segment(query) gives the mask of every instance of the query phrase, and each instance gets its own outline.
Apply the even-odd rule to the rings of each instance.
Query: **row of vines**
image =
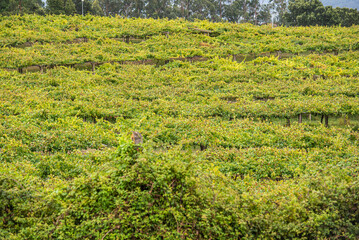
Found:
[[[37,65],[41,66],[75,64],[89,62],[102,63],[106,62],[144,60],[150,59],[165,60],[198,56],[207,58],[220,57],[226,57],[230,55],[260,55],[274,53],[279,55],[313,53],[332,53],[337,54],[344,51],[358,51],[359,45],[357,38],[358,31],[356,27],[346,28],[332,27],[334,28],[316,27],[306,28],[302,27],[294,28],[271,28],[271,26],[263,26],[241,25],[226,23],[211,23],[206,21],[188,22],[181,20],[127,19],[117,18],[103,18],[91,16],[82,17],[56,16],[39,17],[28,15],[26,16],[15,16],[4,17],[1,22],[0,45],[0,63],[3,68],[19,68]],[[129,38],[144,39],[138,43],[129,42]]]

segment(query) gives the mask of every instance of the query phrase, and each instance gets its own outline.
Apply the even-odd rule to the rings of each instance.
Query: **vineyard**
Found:
[[[0,239],[359,239],[359,27],[296,27],[290,28],[200,21],[190,22],[182,20],[125,19],[118,17],[70,16],[44,16],[26,15],[2,17],[0,23]],[[140,132],[144,139],[140,147],[130,139],[133,131]]]

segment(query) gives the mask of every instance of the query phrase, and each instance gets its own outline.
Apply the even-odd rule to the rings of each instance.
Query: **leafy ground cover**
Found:
[[[358,175],[359,168],[358,79],[358,53],[354,50],[356,28],[275,28],[219,23],[107,18],[50,16],[11,16],[0,20],[1,30],[0,79],[0,237],[7,239],[307,239],[355,239],[359,238]],[[261,54],[272,52],[264,47],[235,48],[235,42],[243,43],[289,38],[305,36],[301,45],[291,41],[276,45],[306,53],[314,42],[326,45],[330,35],[336,51],[323,53],[323,48],[314,48],[313,53],[283,58],[268,55],[245,61],[235,61],[227,54],[254,52]],[[33,72],[7,71],[25,66],[93,62],[99,63],[106,52],[111,54],[93,69],[61,66]],[[115,61],[136,60],[137,55],[164,61],[172,57],[202,56],[201,61],[170,60],[157,64],[123,64]],[[51,29],[43,37],[43,43],[16,49],[18,43],[38,41],[41,28]],[[140,149],[134,146],[130,138],[132,130],[141,132],[145,141]],[[142,42],[134,44],[114,40],[128,36],[142,38]],[[193,31],[193,27],[210,30],[209,36]],[[66,42],[80,37],[90,39],[82,43]],[[91,36],[82,31],[79,26],[92,28]],[[22,31],[24,38],[13,35]],[[61,38],[63,31],[69,34]]]

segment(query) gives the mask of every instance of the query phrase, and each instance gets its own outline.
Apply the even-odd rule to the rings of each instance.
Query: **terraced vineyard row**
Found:
[[[59,17],[49,16],[39,19],[35,16],[28,15],[19,17],[10,16],[4,17],[1,23],[2,30],[0,37],[1,54],[0,65],[7,68],[21,68],[36,65],[44,66],[74,64],[89,62],[101,63],[108,62],[156,59],[157,60],[168,60],[172,58],[182,58],[198,56],[208,58],[212,58],[216,56],[225,57],[229,55],[258,55],[267,53],[296,54],[311,52],[321,53],[326,52],[338,53],[343,51],[358,50],[359,44],[357,37],[358,31],[356,27],[348,28],[325,28],[321,27],[288,29],[284,28],[272,28],[268,26],[257,27],[249,25],[240,25],[225,23],[212,23],[205,21],[200,21],[192,23],[180,20],[164,20],[142,19],[133,20],[117,18],[102,18],[90,16],[83,17],[79,16],[73,17],[63,16]],[[125,43],[131,37],[147,39],[137,44]],[[11,48],[18,45],[30,47],[22,48]],[[125,38],[125,42],[117,40]]]
[[[357,239],[359,235],[359,183],[359,118],[359,52],[355,51],[357,28],[276,28],[220,23],[109,18],[53,16],[25,16],[3,17],[0,22],[0,109],[0,238],[9,239],[286,239]],[[273,51],[303,53],[287,59],[268,55]],[[45,71],[7,71],[34,65],[49,66]],[[232,54],[257,54],[256,59],[233,61]],[[130,138],[133,130],[143,135],[143,145],[135,145]],[[147,39],[135,44],[115,40],[127,36]],[[153,65],[129,64],[149,60],[163,61]],[[25,48],[14,47],[20,43],[42,41]],[[68,44],[73,39],[87,37],[88,42]],[[70,66],[85,63],[96,64],[95,68],[88,67]],[[195,57],[202,61],[179,61],[187,57]],[[212,32],[199,35],[194,28]],[[314,53],[306,53],[311,47]]]
[[[229,59],[214,59],[195,63],[174,61],[163,66],[142,66],[111,64],[106,64],[98,67],[95,74],[70,68],[59,68],[44,74],[38,73],[30,74],[36,78],[49,83],[50,87],[64,84],[65,88],[57,92],[55,100],[71,99],[73,105],[77,103],[78,95],[75,82],[80,78],[95,82],[103,78],[113,85],[107,91],[112,91],[114,86],[122,89],[121,94],[114,99],[102,88],[98,90],[96,103],[86,106],[86,109],[94,109],[94,114],[87,117],[92,119],[99,118],[115,119],[117,117],[136,117],[145,111],[153,110],[153,112],[173,116],[221,117],[228,120],[245,117],[292,117],[302,113],[330,115],[335,116],[358,115],[359,111],[358,96],[358,63],[356,59],[357,53],[348,53],[337,56],[330,55],[299,57],[281,60],[274,57],[259,58],[250,62],[235,63]],[[16,85],[19,79],[28,78],[15,73],[3,72],[3,82],[7,85]],[[12,113],[16,108],[12,102],[2,107],[2,113]],[[112,101],[125,101],[132,104],[126,104],[120,109],[115,108],[119,103]],[[12,100],[11,93],[6,100]],[[145,109],[141,108],[144,104],[149,107]],[[31,92],[26,88],[25,93]],[[54,74],[58,80],[54,80]],[[18,95],[19,91],[13,93]]]

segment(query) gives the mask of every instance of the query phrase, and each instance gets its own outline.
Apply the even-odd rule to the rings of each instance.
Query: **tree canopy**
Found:
[[[331,26],[335,25],[348,26],[359,24],[359,11],[355,9],[343,8],[333,8],[330,6],[325,7],[321,1],[317,0],[289,0],[288,10],[285,15],[284,20],[288,25],[297,26],[309,26],[313,25],[324,26]]]
[[[6,15],[11,14],[27,14],[32,13],[44,15],[45,14],[63,14],[67,15],[78,14],[88,14],[104,16],[109,16],[120,15],[128,18],[132,17],[141,18],[167,18],[172,19],[179,18],[183,18],[187,20],[206,19],[216,22],[221,21],[228,21],[238,23],[251,23],[257,25],[269,23],[274,19],[275,23],[280,25],[301,26],[308,26],[312,25],[329,26],[337,25],[348,26],[359,24],[359,11],[355,9],[343,8],[334,8],[330,6],[324,6],[320,0],[83,0],[47,0],[46,5],[40,0],[2,0],[0,3],[0,14]]]
[[[1,0],[0,3],[0,14],[6,14],[4,15],[13,14],[31,14],[29,13],[41,14],[41,15],[45,14],[44,7],[44,3],[40,0]]]

